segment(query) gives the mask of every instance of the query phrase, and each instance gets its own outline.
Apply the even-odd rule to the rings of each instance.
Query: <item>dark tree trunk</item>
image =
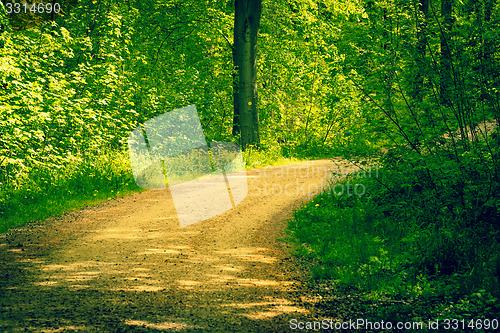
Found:
[[[482,49],[483,55],[482,55],[485,62],[485,63],[489,63],[494,52],[494,45],[491,44],[493,43],[486,43],[484,40],[484,36],[482,36],[482,45],[483,45]],[[489,24],[492,14],[494,6],[495,8],[496,0],[487,0],[485,4],[484,13],[484,23],[482,23],[486,25]]]
[[[441,101],[446,104],[450,104],[453,99],[451,95],[452,91],[452,56],[451,51],[452,47],[451,42],[452,18],[452,0],[442,0],[441,5],[441,14],[443,18],[443,21],[441,37],[441,42],[440,71],[441,69],[440,78],[440,87]]]
[[[234,97],[235,121],[233,125],[233,134],[238,128],[241,134],[240,144],[244,150],[249,144],[254,144],[258,145],[260,143],[259,132],[259,122],[257,105],[258,101],[257,96],[257,65],[256,61],[257,47],[257,36],[259,27],[262,8],[261,0],[235,0],[234,44],[234,56],[235,66],[237,73],[237,84],[238,88]]]
[[[429,0],[420,0],[418,4],[416,19],[417,27],[416,61],[417,68],[415,72],[415,78],[413,90],[413,97],[418,101],[422,101],[423,95],[424,82],[426,73],[426,58],[427,36],[427,19],[429,11]]]
[[[239,102],[238,98],[239,94],[238,93],[239,89],[238,76],[238,70],[236,56],[235,46],[234,43],[232,48],[233,70],[232,76],[233,98],[233,126],[232,133],[234,137],[240,133]],[[236,35],[235,40],[236,42]]]

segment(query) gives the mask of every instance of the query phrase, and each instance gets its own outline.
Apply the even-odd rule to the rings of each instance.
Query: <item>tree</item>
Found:
[[[417,42],[415,47],[416,51],[416,63],[417,67],[415,75],[414,85],[413,90],[413,95],[415,99],[421,102],[423,98],[422,94],[423,92],[424,81],[427,63],[426,62],[426,50],[428,41],[427,38],[427,20],[429,12],[429,0],[419,0],[418,4],[418,8],[416,9],[417,17]]]
[[[233,133],[241,132],[240,144],[244,150],[250,144],[260,144],[259,129],[259,124],[257,90],[257,35],[259,30],[262,7],[261,0],[235,0],[234,41],[234,57],[233,55],[234,66],[237,73],[236,83],[237,90],[234,97],[234,112]]]
[[[452,16],[452,4],[453,0],[442,0],[441,5],[441,14],[443,18],[443,25],[441,33],[441,56],[440,60],[441,70],[440,86],[441,100],[443,103],[448,104],[450,100],[450,96],[449,96],[452,83],[452,59],[451,48],[452,50],[451,41],[451,33],[453,21]]]

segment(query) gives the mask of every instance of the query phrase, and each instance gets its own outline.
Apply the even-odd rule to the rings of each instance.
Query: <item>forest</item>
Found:
[[[0,6],[0,232],[5,233],[34,221],[40,221],[107,200],[143,191],[135,183],[129,160],[127,139],[133,129],[161,114],[195,104],[207,141],[233,142],[241,146],[247,169],[307,160],[342,158],[362,172],[334,175],[336,183],[363,185],[362,195],[325,191],[294,212],[287,224],[287,240],[314,284],[326,300],[333,293],[354,295],[349,306],[375,320],[419,320],[455,318],[461,321],[462,331],[489,331],[498,324],[500,309],[500,46],[500,2],[496,0],[275,0],[82,0],[26,2],[3,0]],[[339,304],[325,300],[320,306],[333,314]],[[365,176],[376,167],[378,176]]]

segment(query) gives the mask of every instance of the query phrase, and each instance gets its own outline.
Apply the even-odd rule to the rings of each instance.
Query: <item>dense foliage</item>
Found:
[[[2,7],[2,32],[0,36],[1,69],[0,120],[0,216],[7,219],[20,212],[24,201],[44,203],[31,194],[36,190],[45,195],[45,179],[54,184],[56,178],[64,179],[64,169],[70,165],[74,168],[94,163],[95,158],[111,151],[124,151],[126,139],[132,129],[157,115],[182,106],[196,104],[207,140],[239,142],[239,138],[232,135],[233,119],[233,73],[231,32],[233,27],[234,5],[231,1],[121,1],[69,1],[58,15],[31,13],[8,13],[6,7]],[[286,156],[309,151],[318,155],[325,148],[340,147],[346,140],[342,133],[360,109],[355,102],[357,94],[339,71],[332,76],[332,68],[339,67],[331,60],[338,57],[333,41],[335,29],[312,12],[315,4],[287,3],[268,1],[264,7],[259,38],[259,106],[262,147],[277,150]],[[328,16],[345,9],[334,9],[324,5],[320,14]],[[125,159],[120,158],[121,164],[118,169],[129,169]],[[91,172],[82,182],[92,182]],[[81,192],[83,199],[90,194]]]
[[[261,147],[249,147],[245,156],[308,157],[341,155],[352,159],[355,164],[367,167],[366,160],[380,168],[380,178],[360,180],[367,188],[366,195],[346,197],[327,192],[297,214],[289,226],[300,253],[318,264],[313,270],[316,277],[329,278],[365,290],[413,297],[438,291],[462,301],[483,289],[489,296],[477,309],[487,309],[500,296],[499,213],[500,134],[496,128],[500,119],[500,51],[500,4],[495,0],[340,0],[263,0],[258,42],[258,105]],[[157,115],[182,106],[196,104],[207,140],[239,142],[239,135],[233,135],[233,100],[234,74],[233,51],[234,0],[154,0],[140,1],[84,0],[68,1],[59,15],[13,14],[0,5],[0,218],[7,221],[1,229],[58,212],[50,208],[33,215],[33,207],[46,207],[72,200],[102,199],[136,190],[126,156],[126,139],[132,129]],[[443,277],[460,287],[444,285]]]
[[[498,48],[499,17],[498,4],[494,1],[416,1],[370,1],[360,4],[356,19],[347,20],[340,28],[342,38],[336,46],[344,56],[341,69],[362,95],[360,104],[362,119],[352,125],[353,137],[358,144],[351,146],[354,164],[366,170],[367,159],[379,168],[380,177],[356,178],[355,174],[346,181],[366,188],[366,194],[360,196],[332,191],[325,193],[296,214],[289,226],[299,253],[315,262],[311,272],[318,278],[327,278],[382,298],[405,299],[406,309],[399,304],[385,309],[377,308],[375,316],[397,320],[403,314],[418,319],[431,314],[430,318],[492,316],[500,310],[496,305],[500,292],[500,249],[499,244],[500,194],[500,134],[497,127],[500,120],[499,95],[500,54]],[[368,138],[375,150],[366,145],[358,146]]]
[[[207,137],[215,140],[238,141],[231,135],[232,117],[232,73],[233,69],[230,40],[233,16],[231,3],[204,1],[193,4],[186,1],[112,2],[81,1],[62,16],[26,30],[1,33],[2,71],[2,113],[2,184],[20,185],[30,169],[37,167],[54,167],[69,159],[93,154],[106,147],[119,148],[130,131],[140,123],[166,111],[193,103],[197,105]],[[331,60],[338,57],[333,41],[334,28],[311,13],[313,3],[303,7],[300,3],[288,5],[269,1],[264,8],[259,45],[260,95],[260,115],[264,146],[278,138],[290,144],[301,144],[308,147],[339,144],[339,129],[356,110],[351,84],[346,83],[343,75],[331,75],[331,69],[338,67]],[[331,9],[324,7],[325,15],[331,15]],[[284,22],[279,26],[274,25],[276,21]]]

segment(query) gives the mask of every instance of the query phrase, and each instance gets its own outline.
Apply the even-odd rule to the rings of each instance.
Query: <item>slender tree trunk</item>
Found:
[[[451,42],[452,19],[452,4],[453,0],[442,0],[441,5],[441,15],[443,18],[443,23],[441,37],[441,42],[440,71],[441,69],[440,78],[440,87],[441,101],[446,104],[450,104],[452,97],[450,95],[452,91],[452,56],[451,51],[452,47]]]
[[[385,71],[384,76],[383,93],[385,97],[384,102],[384,107],[390,115],[394,115],[394,106],[392,101],[393,91],[394,74],[392,69]],[[393,27],[392,26],[392,21],[390,18],[388,11],[384,7],[383,12],[382,20],[383,24],[383,30],[382,34],[383,38],[383,49],[386,50],[386,53],[393,53],[392,34]]]
[[[235,50],[235,54],[234,58],[238,76],[237,80],[238,82],[237,99],[235,96],[235,112],[235,117],[241,133],[240,145],[243,149],[250,144],[254,144],[258,145],[260,143],[259,130],[259,124],[257,104],[257,65],[256,61],[257,47],[257,36],[259,27],[262,8],[261,0],[235,0],[234,44]],[[235,129],[233,123],[233,133]]]
[[[427,20],[429,9],[429,0],[419,0],[418,6],[416,14],[417,32],[416,57],[416,62],[417,68],[415,72],[415,78],[413,90],[413,97],[418,101],[422,101],[423,95],[423,91],[426,69],[426,56],[427,34],[426,30],[427,26]]]
[[[494,46],[490,43],[486,43],[484,40],[484,27],[482,30],[482,56],[485,63],[489,63],[494,52]],[[485,6],[484,11],[484,22],[482,22],[483,26],[488,25],[491,19],[492,13],[496,3],[496,0],[487,0],[484,6]]]
[[[51,16],[50,21],[54,21],[55,15],[55,11],[53,10],[51,12]],[[54,6],[56,2],[56,0],[52,0],[52,8],[54,8]]]
[[[497,45],[491,40],[485,39],[485,34],[495,28],[490,23],[492,14],[498,0],[486,0],[484,4],[484,14],[482,22],[480,22],[481,26],[481,53],[480,51],[481,63],[482,80],[481,91],[481,98],[486,101],[490,108],[495,110],[496,108],[497,120],[500,124],[500,115],[498,115],[498,101],[492,93],[491,87],[498,86],[498,77],[495,73],[495,66],[494,55]]]

